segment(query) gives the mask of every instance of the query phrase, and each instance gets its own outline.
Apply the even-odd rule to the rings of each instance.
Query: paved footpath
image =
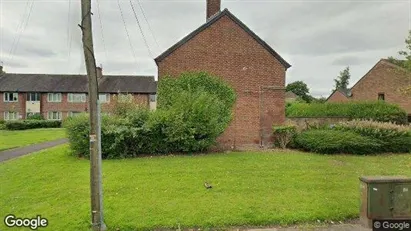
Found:
[[[69,142],[67,138],[62,138],[64,139],[60,139],[32,145],[19,148],[11,149],[3,151],[0,152],[0,162],[1,162],[14,158],[45,149]]]
[[[321,227],[306,227],[308,228],[303,227],[297,228],[299,227],[291,228],[275,228],[257,229],[249,229],[246,231],[298,231],[302,230],[317,231],[371,231],[371,229],[365,228],[358,224],[343,224],[339,225],[333,225]]]

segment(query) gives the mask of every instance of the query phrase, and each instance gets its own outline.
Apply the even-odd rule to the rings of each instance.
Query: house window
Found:
[[[384,101],[385,99],[385,94],[383,93],[378,93],[378,100],[380,100]]]
[[[74,111],[70,111],[69,113],[68,111],[68,116],[71,117],[80,115],[82,112]]]
[[[86,102],[86,94],[82,93],[78,94],[70,93],[68,95],[68,102]]]
[[[40,101],[40,93],[27,93],[27,97],[26,101]]]
[[[7,92],[3,94],[3,98],[4,102],[18,102],[18,93],[13,93]]]
[[[157,95],[155,94],[150,94],[149,97],[150,102],[156,102]]]
[[[18,118],[18,112],[4,112],[4,120],[17,120]]]
[[[110,94],[99,94],[99,102],[102,103],[106,103],[110,102]]]
[[[49,112],[48,113],[48,120],[61,120],[62,116],[62,113],[61,112],[51,111]]]
[[[61,102],[61,93],[48,93],[48,102]]]

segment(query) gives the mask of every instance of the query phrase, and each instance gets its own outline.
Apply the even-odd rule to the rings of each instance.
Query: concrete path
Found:
[[[0,152],[0,162],[1,162],[14,158],[24,155],[34,152],[35,152],[62,144],[67,143],[69,139],[65,138],[62,138],[64,139],[60,139],[32,145],[19,148],[11,149],[3,151]]]
[[[358,224],[343,224],[339,225],[333,225],[321,227],[309,227],[281,228],[276,228],[256,229],[249,229],[246,231],[302,231],[300,230],[306,231],[304,230],[311,231],[370,231],[373,229],[365,228]]]

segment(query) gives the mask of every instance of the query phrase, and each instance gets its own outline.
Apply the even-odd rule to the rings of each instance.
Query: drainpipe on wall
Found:
[[[261,116],[262,112],[262,86],[259,86],[259,123],[260,139],[260,148],[263,148],[263,139],[262,122],[262,114]]]

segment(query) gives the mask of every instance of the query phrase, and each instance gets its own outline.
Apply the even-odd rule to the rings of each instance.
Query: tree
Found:
[[[392,63],[397,65],[405,69],[407,75],[410,75],[411,73],[411,31],[410,29],[408,36],[409,37],[405,39],[406,49],[398,52],[398,54],[403,58],[401,59],[397,59],[391,56],[392,57],[388,57],[388,60]],[[407,86],[406,86],[400,89],[401,92],[406,95],[411,95],[411,85]]]
[[[296,82],[289,83],[286,87],[286,91],[290,91],[292,92],[308,103],[311,102],[311,97],[309,94],[309,89],[307,85],[307,84],[302,81],[294,81]]]
[[[342,72],[341,70],[339,76],[335,79],[334,80],[335,84],[334,88],[335,87],[333,91],[339,89],[346,91],[348,88],[349,83],[350,75],[349,67],[347,66]]]

